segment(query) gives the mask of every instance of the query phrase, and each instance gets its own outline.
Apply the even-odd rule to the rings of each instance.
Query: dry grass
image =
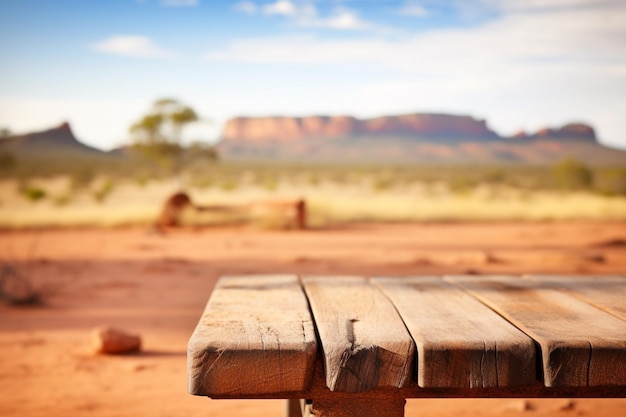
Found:
[[[280,178],[274,187],[268,188],[261,184],[237,184],[236,188],[218,186],[188,189],[192,198],[197,204],[238,204],[259,200],[305,198],[309,208],[309,223],[314,226],[323,226],[340,222],[365,221],[497,220],[626,220],[626,197],[608,197],[586,192],[526,191],[506,186],[484,185],[460,191],[451,189],[444,183],[427,184],[418,182],[381,189],[372,188],[368,183],[325,182],[321,183],[296,182]],[[129,181],[117,183],[105,198],[98,201],[90,188],[72,192],[67,178],[54,178],[49,180],[38,180],[36,186],[46,191],[46,197],[38,201],[30,201],[20,193],[18,181],[12,180],[0,181],[0,227],[7,228],[37,227],[147,225],[155,219],[165,198],[178,189],[174,181],[154,181],[145,186]],[[240,222],[244,220],[238,213],[223,213],[217,216],[187,215],[187,223],[216,224]],[[281,224],[274,219],[259,219],[260,226]]]

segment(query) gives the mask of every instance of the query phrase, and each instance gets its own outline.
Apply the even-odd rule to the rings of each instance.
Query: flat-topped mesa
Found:
[[[531,137],[539,139],[545,138],[548,139],[582,139],[596,142],[597,140],[593,127],[583,123],[570,123],[558,128],[542,128]]]
[[[502,136],[490,129],[487,122],[470,116],[432,113],[416,113],[361,119],[349,116],[271,117],[240,117],[229,120],[226,124],[221,141],[215,146],[224,160],[305,161],[328,163],[447,163],[510,163],[551,164],[564,158],[575,158],[590,164],[623,166],[626,162],[626,151],[604,147],[596,138],[595,130],[590,125],[578,122],[532,131],[520,131],[510,136]]]
[[[348,135],[358,130],[358,120],[350,116],[323,116],[293,117],[278,116],[274,117],[239,117],[228,120],[224,129],[223,136],[225,140],[263,143],[264,142],[292,142],[305,137],[311,136],[334,137]]]
[[[401,134],[408,134],[433,138],[460,138],[464,139],[483,138],[498,138],[499,136],[493,131],[488,128],[485,120],[477,120],[470,116],[441,114],[405,114],[407,115],[387,116],[362,120],[364,130],[370,133]]]
[[[544,139],[553,140],[565,139],[582,140],[593,142],[598,142],[594,128],[587,124],[578,122],[576,123],[568,123],[559,128],[544,127],[532,134],[529,134],[522,130],[512,136],[513,139],[536,139],[540,140]]]
[[[351,116],[319,116],[297,117],[238,117],[230,120],[226,123],[222,138],[227,141],[235,141],[261,143],[269,142],[290,143],[306,137],[317,137],[332,138],[359,135],[375,135],[379,134],[394,135],[408,135],[432,138],[451,138],[468,139],[477,138],[486,139],[499,137],[496,133],[489,129],[485,121],[475,119],[470,116],[439,114],[408,114],[393,116],[385,116],[368,119],[357,119]]]

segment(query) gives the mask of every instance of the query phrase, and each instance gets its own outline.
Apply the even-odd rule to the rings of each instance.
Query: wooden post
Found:
[[[296,228],[299,230],[305,230],[307,227],[307,211],[306,204],[305,200],[298,200],[295,207],[296,215]]]
[[[356,394],[353,398],[346,397],[336,398],[329,397],[320,399],[313,399],[311,410],[312,415],[318,417],[403,417],[406,400],[402,397],[380,398],[364,398]]]
[[[297,399],[288,399],[286,400],[285,417],[301,417],[303,416],[301,400]]]

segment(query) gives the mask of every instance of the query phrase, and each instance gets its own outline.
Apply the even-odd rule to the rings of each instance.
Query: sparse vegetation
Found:
[[[36,258],[37,239],[34,239],[27,254],[21,259],[10,259],[7,246],[3,248],[4,253],[0,258],[0,302],[14,306],[36,306],[45,304],[50,298],[66,288],[80,278],[84,265],[74,266],[69,266],[50,262]]]
[[[112,180],[108,179],[100,183],[99,187],[94,190],[92,194],[94,199],[99,203],[104,202],[107,197],[111,194],[114,189],[114,184]]]
[[[86,166],[81,166],[71,172],[71,189],[74,191],[82,190],[83,189],[88,188],[96,176],[95,170],[93,168]]]
[[[597,170],[594,174],[594,189],[598,192],[604,195],[613,196],[626,195],[626,168],[610,168],[604,169]]]
[[[393,179],[387,175],[383,173],[375,178],[373,181],[372,186],[375,191],[382,192],[387,190],[392,187],[393,183]]]
[[[589,189],[593,182],[593,171],[583,163],[573,158],[568,158],[556,163],[553,167],[553,173],[558,184],[562,189],[569,190],[580,190]]]
[[[150,180],[150,178],[147,174],[143,173],[140,173],[135,176],[135,182],[139,187],[143,188],[147,186]]]
[[[626,169],[617,167],[600,167],[566,168],[565,172],[588,172],[582,175],[570,174],[575,178],[585,178],[574,187],[565,188],[556,173],[562,172],[554,166],[362,166],[282,165],[229,163],[202,163],[198,162],[185,169],[184,176],[191,186],[190,195],[201,204],[235,204],[258,200],[293,198],[304,198],[309,204],[313,226],[348,221],[397,221],[497,219],[523,220],[542,219],[626,219]],[[37,166],[29,170],[21,166],[20,175],[4,181],[3,204],[0,208],[0,226],[13,227],[43,225],[146,224],[153,221],[164,198],[176,190],[177,185],[167,176],[160,175],[157,165],[135,159],[130,166],[116,165],[111,168],[86,170],[83,164],[66,164],[67,188],[52,185],[35,174]],[[23,190],[35,186],[46,192],[38,204],[25,206]],[[70,184],[90,184],[73,190]],[[134,196],[131,204],[127,199],[129,195]],[[101,204],[107,201],[106,210]],[[145,186],[150,178],[150,187]]]
[[[314,173],[310,173],[308,176],[308,184],[314,187],[318,186],[320,184],[320,180],[318,176]]]
[[[192,186],[203,190],[209,188],[213,187],[215,185],[215,181],[212,178],[208,177],[201,177],[199,178],[195,178],[192,182]]]
[[[71,194],[69,193],[64,193],[54,198],[54,204],[57,206],[63,206],[67,205],[72,201]]]
[[[265,180],[263,185],[266,190],[272,192],[276,191],[278,187],[278,181],[275,177],[271,176],[270,176],[265,179]]]
[[[221,183],[220,188],[224,191],[229,192],[233,191],[238,188],[237,182],[233,179],[227,178]]]
[[[36,202],[45,198],[46,197],[46,193],[44,189],[38,187],[26,185],[22,190],[22,193],[26,199],[30,200],[28,201]]]

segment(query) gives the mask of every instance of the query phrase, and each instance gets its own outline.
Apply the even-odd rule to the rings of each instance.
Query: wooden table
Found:
[[[190,340],[188,350],[188,389],[191,394],[220,398],[289,398],[289,416],[301,412],[323,416],[403,416],[405,398],[461,397],[624,397],[626,393],[626,277],[489,276],[391,277],[370,278],[337,276],[266,276],[228,276],[220,279]]]

